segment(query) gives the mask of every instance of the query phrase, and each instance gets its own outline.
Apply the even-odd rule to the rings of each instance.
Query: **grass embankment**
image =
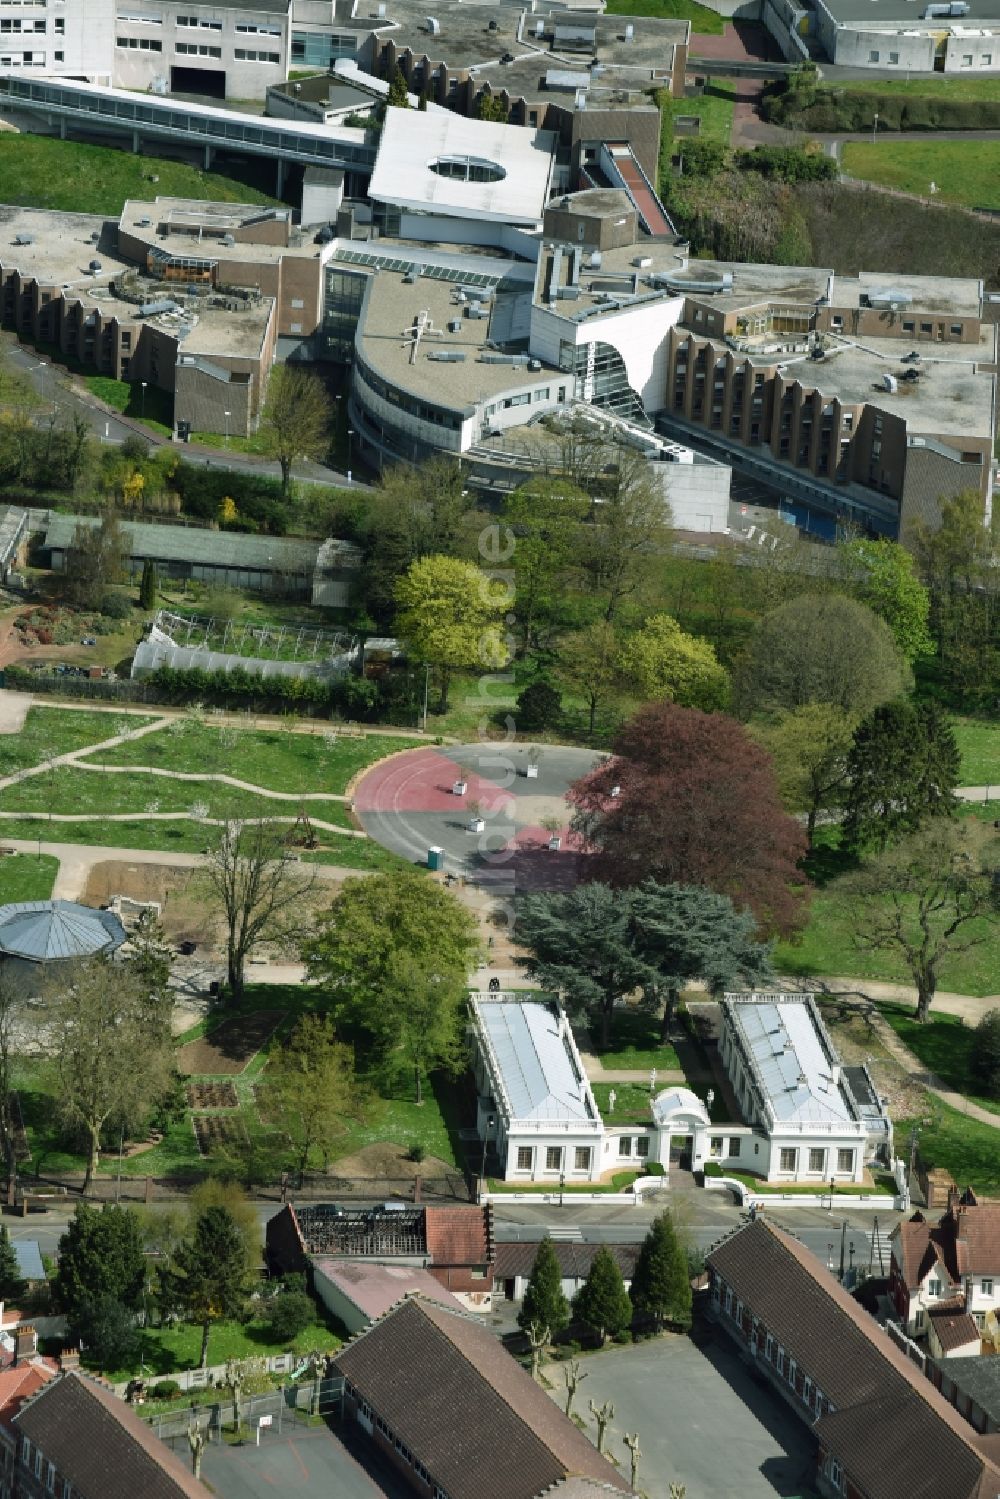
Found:
[[[724,30],[725,20],[716,12],[694,0],[609,0],[606,7],[607,13],[631,17],[643,17],[672,20],[689,20],[694,33],[721,35]]]
[[[233,1358],[265,1357],[291,1351],[303,1355],[315,1350],[330,1352],[341,1346],[342,1339],[318,1318],[291,1340],[277,1341],[264,1322],[221,1321],[212,1325],[209,1344],[209,1365],[220,1365]],[[141,1360],[132,1368],[101,1372],[113,1383],[131,1378],[141,1366],[149,1380],[161,1379],[199,1366],[202,1332],[199,1326],[183,1324],[179,1326],[143,1329],[141,1336]],[[181,1408],[189,1402],[183,1395],[177,1402]]]
[[[946,1169],[960,1186],[970,1185],[981,1194],[1000,1195],[1000,1131],[964,1114],[927,1094],[920,1117],[895,1119],[896,1154],[906,1158],[909,1152],[912,1129],[918,1130],[918,1153],[926,1168]]]
[[[84,374],[84,383],[92,395],[123,415],[140,422],[146,427],[169,439],[173,434],[173,395],[147,382],[145,392],[140,381],[129,382],[106,376]]]
[[[200,169],[182,162],[97,145],[26,134],[4,136],[0,162],[0,202],[67,212],[118,216],[129,198],[148,199],[158,196],[267,205],[279,200],[236,178]]]
[[[1000,1115],[1000,1099],[987,1097],[975,1091],[973,1063],[977,1045],[975,1027],[965,1025],[960,1017],[942,1014],[935,1015],[925,1024],[918,1024],[911,1011],[899,1007],[887,1005],[880,1007],[886,1019],[900,1038],[927,1068],[939,1077],[947,1088],[961,1094],[985,1109]],[[1000,1152],[1000,1134],[996,1146]]]
[[[954,100],[974,102],[987,102],[1000,101],[1000,79],[994,77],[965,78],[961,77],[896,79],[852,77],[847,86],[851,94],[861,93],[920,98],[939,101]]]
[[[926,198],[931,196],[932,182],[940,199],[969,208],[1000,209],[1000,140],[935,140],[930,136],[926,141],[896,141],[887,138],[874,143],[853,141],[845,143],[842,153],[842,168],[847,175]]]
[[[33,706],[28,710],[24,725],[18,733],[0,735],[0,777],[6,777],[20,770],[40,765],[55,757],[95,744],[155,721],[153,715],[114,713]]]

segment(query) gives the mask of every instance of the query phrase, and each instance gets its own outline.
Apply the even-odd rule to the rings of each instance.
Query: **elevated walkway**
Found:
[[[214,150],[268,158],[277,164],[279,195],[287,164],[318,165],[370,177],[378,147],[367,143],[366,131],[273,119],[93,85],[0,70],[0,109],[43,115],[49,124],[58,123],[64,139],[72,128],[130,134],[134,151],[139,151],[142,141],[162,139],[203,148],[205,169],[210,169]]]
[[[627,144],[613,144],[601,151],[601,168],[612,186],[624,189],[636,209],[641,226],[650,237],[676,239],[676,231],[648,178]]]

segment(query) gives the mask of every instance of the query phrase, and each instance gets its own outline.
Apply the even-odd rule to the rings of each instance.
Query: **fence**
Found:
[[[341,1376],[329,1376],[317,1381],[305,1374],[299,1382],[286,1384],[278,1390],[255,1396],[244,1397],[241,1401],[241,1428],[265,1441],[271,1435],[281,1436],[287,1429],[302,1427],[315,1417],[339,1416],[343,1404],[344,1381]],[[233,1402],[226,1390],[220,1390],[218,1401],[178,1404],[177,1409],[144,1417],[153,1432],[181,1457],[189,1451],[188,1432],[194,1421],[202,1428],[209,1442],[221,1440],[224,1428],[233,1428]],[[143,1416],[141,1405],[136,1411]],[[188,1371],[193,1374],[206,1371]]]
[[[254,1199],[282,1204],[291,1194],[296,1201],[376,1203],[389,1200],[404,1201],[468,1203],[473,1196],[469,1179],[458,1172],[436,1177],[374,1177],[348,1178],[318,1175],[306,1177],[301,1183],[275,1180],[242,1184]],[[113,1177],[95,1177],[87,1193],[88,1200],[148,1202],[183,1196],[204,1180],[207,1173],[197,1175],[162,1177],[122,1177],[120,1183]],[[50,1199],[81,1194],[83,1175],[37,1176],[22,1171],[18,1177],[19,1199],[36,1206],[46,1205]],[[531,1200],[544,1200],[534,1193]],[[603,1195],[599,1201],[614,1201]]]

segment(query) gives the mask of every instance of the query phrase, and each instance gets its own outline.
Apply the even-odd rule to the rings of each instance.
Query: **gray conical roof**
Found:
[[[126,933],[120,921],[111,912],[92,909],[71,901],[51,900],[0,906],[0,953],[36,962],[88,957],[100,952],[112,952],[126,940]]]

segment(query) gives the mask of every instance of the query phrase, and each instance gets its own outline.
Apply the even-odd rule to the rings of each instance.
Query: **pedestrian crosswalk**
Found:
[[[572,1242],[583,1242],[583,1232],[581,1228],[572,1226],[564,1227],[553,1226],[548,1228],[548,1235],[553,1241]]]
[[[891,1248],[888,1235],[884,1234],[879,1230],[869,1235],[870,1245],[870,1263],[874,1273],[887,1276],[890,1268]]]

